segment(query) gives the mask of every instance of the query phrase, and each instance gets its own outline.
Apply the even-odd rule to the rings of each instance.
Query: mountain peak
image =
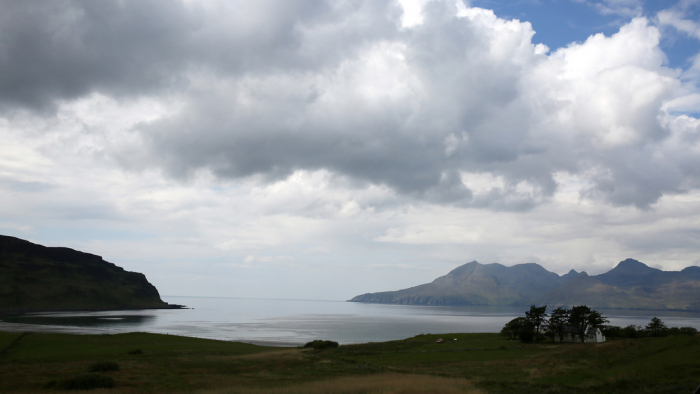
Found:
[[[468,275],[472,273],[477,267],[484,266],[475,260],[468,263],[466,263],[456,268],[455,268],[446,275],[448,276],[455,276]]]
[[[690,278],[697,279],[695,280],[700,280],[700,267],[696,266],[691,266],[682,270],[681,273],[682,274]]]
[[[606,274],[628,274],[639,275],[661,271],[650,267],[645,264],[634,259],[629,258],[623,261],[622,261],[613,269]]]
[[[417,305],[525,305],[539,304],[562,305],[589,305],[593,307],[602,307],[645,309],[677,309],[700,310],[700,273],[700,267],[689,267],[680,272],[668,272],[652,268],[634,259],[626,259],[607,273],[591,276],[584,271],[578,272],[573,269],[561,276],[534,263],[519,264],[508,267],[497,263],[481,264],[476,261],[469,262],[430,282],[402,290],[363,294],[355,297],[349,301],[358,302]]]
[[[561,276],[560,279],[563,282],[565,282],[575,277],[579,274],[576,270],[572,269],[571,269],[568,273]]]

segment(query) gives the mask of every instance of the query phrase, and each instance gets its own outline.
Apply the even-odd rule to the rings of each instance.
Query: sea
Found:
[[[186,309],[110,311],[100,312],[50,312],[15,315],[0,315],[0,331],[58,332],[82,334],[107,334],[137,332],[157,333],[279,346],[298,346],[315,339],[330,340],[345,344],[376,342],[402,339],[422,334],[499,332],[506,323],[516,317],[523,316],[527,307],[500,306],[496,307],[480,306],[455,307],[371,304],[339,301],[165,296],[164,301],[173,304],[186,305]],[[659,317],[669,327],[690,326],[700,330],[700,312],[597,309],[610,320],[610,324],[624,327],[630,325],[644,326],[654,317]]]

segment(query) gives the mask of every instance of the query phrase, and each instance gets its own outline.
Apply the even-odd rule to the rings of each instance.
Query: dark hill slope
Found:
[[[632,259],[628,259],[621,262],[613,269],[606,273],[595,276],[589,276],[584,273],[569,281],[566,285],[551,291],[536,301],[542,303],[570,305],[575,304],[584,304],[598,307],[640,309],[675,309],[700,310],[700,275],[696,275],[700,267],[689,267],[681,271],[664,271],[650,267],[638,261]]]
[[[553,289],[559,285],[560,278],[557,274],[549,272],[537,264],[524,264],[508,267],[498,264],[491,264],[483,265],[474,261],[456,268],[446,275],[436,279],[430,283],[402,290],[376,293],[370,293],[354,297],[351,301],[358,302],[430,305],[515,305],[520,304],[525,300],[534,299],[545,291]]]
[[[63,310],[96,309],[165,308],[173,307],[161,300],[158,291],[141,273],[131,272],[103,260],[100,256],[60,247],[46,247],[13,237],[0,236],[0,310],[6,311],[19,310]]]
[[[595,276],[590,276],[584,272],[578,273],[573,270],[562,276],[553,273],[536,264],[524,264],[508,267],[498,264],[483,265],[474,261],[459,267],[430,283],[403,290],[365,294],[354,297],[350,301],[359,302],[428,305],[524,305],[537,304],[560,305],[584,305],[606,308],[700,310],[700,267],[689,267],[679,272],[669,272],[656,269],[632,259],[626,259],[609,272]]]

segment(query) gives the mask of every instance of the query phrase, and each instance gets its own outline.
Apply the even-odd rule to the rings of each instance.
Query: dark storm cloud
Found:
[[[399,16],[397,6],[380,1],[355,2],[337,5],[315,0],[293,0],[281,2],[266,0],[252,2],[234,1],[217,4],[203,4],[161,0],[125,1],[112,0],[100,1],[78,0],[29,2],[18,0],[3,0],[0,7],[0,110],[14,107],[52,111],[57,100],[70,100],[95,92],[120,96],[162,93],[163,89],[180,88],[188,82],[183,73],[190,68],[210,68],[228,74],[260,72],[271,69],[303,69],[320,62],[336,60],[348,41],[359,43],[369,36],[375,39],[394,22],[386,18],[388,6]],[[315,39],[323,44],[307,51],[303,41],[306,24],[327,27],[326,35]],[[352,21],[352,15],[364,8],[366,19]]]
[[[260,175],[273,179],[283,178],[296,170],[326,169],[371,183],[387,185],[399,193],[434,202],[512,210],[528,209],[548,198],[556,189],[547,158],[536,163],[528,163],[528,156],[537,153],[523,119],[530,114],[518,91],[518,77],[523,67],[512,61],[488,57],[490,41],[489,32],[454,16],[453,9],[436,2],[430,6],[423,26],[413,30],[396,30],[393,35],[402,45],[402,60],[408,69],[386,88],[403,90],[394,96],[379,88],[378,97],[366,97],[357,87],[367,78],[393,78],[375,69],[372,61],[364,62],[363,57],[379,57],[373,62],[394,61],[381,57],[393,47],[382,48],[382,37],[374,40],[375,49],[360,53],[359,58],[349,57],[337,68],[319,67],[300,73],[271,71],[242,82],[237,80],[216,81],[224,84],[207,90],[207,97],[196,96],[178,115],[141,126],[140,131],[150,152],[134,162],[135,151],[121,156],[125,163],[162,166],[175,176],[186,176],[197,169],[206,168],[224,179]],[[460,171],[495,172],[506,179],[507,187],[475,197],[462,181]],[[538,189],[535,196],[517,194],[514,186],[525,180]],[[313,50],[322,32],[310,35],[306,47]]]
[[[619,38],[601,38],[548,55],[530,42],[534,32],[527,23],[500,20],[488,12],[473,11],[468,18],[455,17],[456,9],[448,0],[427,3],[423,24],[402,29],[400,6],[392,1],[282,1],[179,2],[129,1],[1,2],[0,21],[0,110],[20,108],[51,115],[59,103],[97,93],[119,98],[176,97],[180,110],[134,128],[140,142],[113,150],[115,158],[130,169],[159,168],[180,179],[204,169],[225,180],[256,176],[268,181],[285,178],[296,170],[327,170],[362,182],[387,185],[399,194],[438,203],[506,210],[527,210],[550,199],[557,190],[556,173],[586,178],[590,186],[582,195],[611,203],[647,208],[665,194],[683,193],[698,187],[697,132],[686,132],[687,145],[671,144],[672,134],[661,122],[663,102],[671,98],[679,82],[660,67],[663,59],[654,30],[641,19],[623,28]],[[495,179],[495,185],[479,185],[469,178],[486,174]]]
[[[23,107],[38,110],[52,110],[57,100],[71,100],[96,91],[116,95],[148,93],[156,89],[170,86],[178,76],[182,66],[181,52],[188,43],[189,35],[197,28],[197,18],[188,13],[181,3],[145,1],[126,2],[114,1],[43,1],[31,2],[7,0],[0,4],[0,105],[6,109],[10,107]]]

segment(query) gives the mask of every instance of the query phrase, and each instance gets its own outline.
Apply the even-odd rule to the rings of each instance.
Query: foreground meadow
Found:
[[[324,350],[266,347],[240,343],[144,333],[109,335],[80,335],[37,333],[27,334],[0,332],[0,392],[27,393],[55,393],[65,391],[66,383],[89,377],[104,377],[114,382],[114,388],[91,390],[95,393],[167,393],[171,392],[225,394],[372,393],[591,393],[694,393],[700,382],[700,336],[677,336],[613,341],[601,344],[556,344],[549,342],[526,344],[508,340],[496,334],[461,334],[423,335],[399,341],[350,345]],[[438,338],[445,339],[444,343],[436,343]]]

